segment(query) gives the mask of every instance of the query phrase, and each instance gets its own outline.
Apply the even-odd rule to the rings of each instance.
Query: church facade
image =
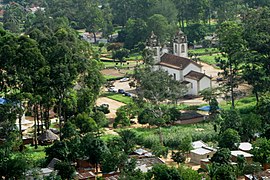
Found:
[[[199,95],[199,92],[204,89],[209,88],[212,86],[211,78],[204,73],[202,73],[202,66],[196,62],[188,58],[188,49],[187,36],[180,30],[175,36],[173,42],[173,52],[171,55],[168,50],[161,47],[156,36],[152,33],[150,37],[147,41],[146,46],[149,49],[154,52],[154,60],[155,64],[154,69],[162,69],[166,71],[176,80],[182,83],[187,86],[188,90],[187,94],[192,95]]]

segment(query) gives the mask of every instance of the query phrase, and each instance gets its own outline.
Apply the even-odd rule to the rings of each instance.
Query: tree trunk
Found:
[[[61,135],[62,131],[62,123],[61,125],[62,121],[62,94],[59,100],[58,111],[59,126],[60,135],[59,133],[60,141],[62,140],[62,133]]]
[[[159,125],[159,137],[161,145],[163,146],[163,138],[161,128]]]
[[[41,104],[40,105],[40,113],[41,127],[41,133],[45,132],[44,131],[43,126],[43,117],[44,119],[43,112],[43,108]]]
[[[94,43],[98,42],[97,41],[96,38],[96,34],[97,33],[93,32],[94,38]]]
[[[233,78],[233,74],[232,65],[231,62],[229,66],[230,76],[230,87],[231,97],[232,109],[236,108],[235,107],[234,94],[234,89]]]
[[[38,105],[36,105],[36,111],[37,125],[37,135],[40,135],[40,125],[39,120],[40,120],[39,116],[39,112],[38,108],[39,110]]]
[[[34,105],[34,111],[33,109],[34,113],[34,139],[35,149],[39,148],[38,147],[37,142],[37,115],[36,110],[37,112],[36,108],[37,110],[36,105]]]
[[[256,103],[257,105],[259,101],[259,96],[257,91],[255,91]]]

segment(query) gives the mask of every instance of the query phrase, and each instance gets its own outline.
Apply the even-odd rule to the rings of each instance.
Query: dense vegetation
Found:
[[[157,157],[165,157],[170,150],[175,151],[172,156],[175,161],[183,164],[187,153],[191,150],[190,146],[191,140],[202,140],[220,148],[211,160],[212,164],[201,170],[211,179],[233,179],[245,173],[253,174],[261,169],[261,165],[270,164],[270,116],[269,109],[270,65],[269,61],[270,51],[269,45],[270,37],[270,3],[266,1],[236,0],[85,0],[53,0],[49,1],[37,0],[3,0],[0,34],[0,93],[4,100],[0,107],[0,178],[9,179],[21,179],[29,169],[45,167],[51,159],[56,158],[62,160],[55,167],[62,179],[70,179],[74,177],[73,162],[83,157],[98,169],[101,165],[103,174],[120,170],[120,179],[200,179],[202,175],[183,166],[178,168],[156,165],[147,174],[135,169],[136,162],[127,158],[137,145],[149,147]],[[189,57],[217,66],[222,70],[222,88],[209,90],[201,93],[210,107],[208,123],[185,126],[175,126],[174,122],[182,116],[177,105],[178,100],[185,94],[186,88],[163,71],[151,71],[153,64],[152,52],[144,50],[146,38],[153,32],[158,36],[161,45],[171,46],[170,41],[180,27],[189,37],[189,45],[203,45],[206,49],[190,51]],[[131,65],[136,68],[131,71],[135,80],[131,85],[136,87],[138,97],[132,98],[109,94],[103,95],[127,103],[117,110],[113,127],[118,129],[118,136],[103,137],[102,130],[109,123],[102,111],[94,106],[105,80],[100,71],[102,67],[110,67],[111,63],[101,63],[103,48],[115,62],[113,68],[127,68]],[[60,131],[60,140],[45,148],[38,147],[37,136],[52,125],[49,116],[50,109],[56,113],[59,122],[57,127]],[[242,141],[253,142],[254,161],[261,164],[249,164],[239,157],[237,168],[230,165],[230,150],[237,149],[236,145]],[[22,129],[21,120],[24,113],[33,116],[35,125],[32,132],[35,148],[22,145]],[[244,83],[248,83],[252,88],[253,96],[238,100],[237,88]],[[122,127],[130,126],[134,118],[148,127],[122,131]],[[94,46],[82,40],[81,32],[87,31],[93,36]],[[218,104],[217,97],[224,93],[229,105]],[[110,44],[97,43],[99,36],[110,39]],[[204,36],[210,36],[218,39],[218,44],[212,42]],[[143,65],[139,66],[137,60],[143,58]],[[18,129],[15,124],[17,117],[20,123]],[[35,12],[30,7],[39,7]],[[135,62],[125,63],[127,59]],[[193,107],[183,107],[188,110]],[[223,110],[218,110],[219,105]]]

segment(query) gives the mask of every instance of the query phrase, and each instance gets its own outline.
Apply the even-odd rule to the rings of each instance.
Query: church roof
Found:
[[[184,69],[191,63],[199,67],[203,67],[202,66],[195,62],[189,59],[184,57],[180,57],[172,54],[168,54],[166,52],[163,56],[162,54],[161,61],[157,64],[160,65],[176,69],[182,70]]]
[[[203,73],[198,72],[194,71],[190,71],[189,73],[185,75],[185,78],[187,78],[195,80],[200,80],[204,77],[207,76],[205,77],[211,78]]]

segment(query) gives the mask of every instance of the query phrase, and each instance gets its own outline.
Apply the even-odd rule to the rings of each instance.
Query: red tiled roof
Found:
[[[206,77],[211,78],[203,73],[198,72],[194,71],[191,71],[183,77],[188,78],[195,80],[200,80],[204,77]]]
[[[199,67],[203,67],[202,66],[195,62],[187,58],[181,57],[171,54],[164,53],[166,54],[162,55],[161,60],[158,64],[159,65],[160,65],[173,68],[176,69],[182,70],[184,69],[191,63]]]

